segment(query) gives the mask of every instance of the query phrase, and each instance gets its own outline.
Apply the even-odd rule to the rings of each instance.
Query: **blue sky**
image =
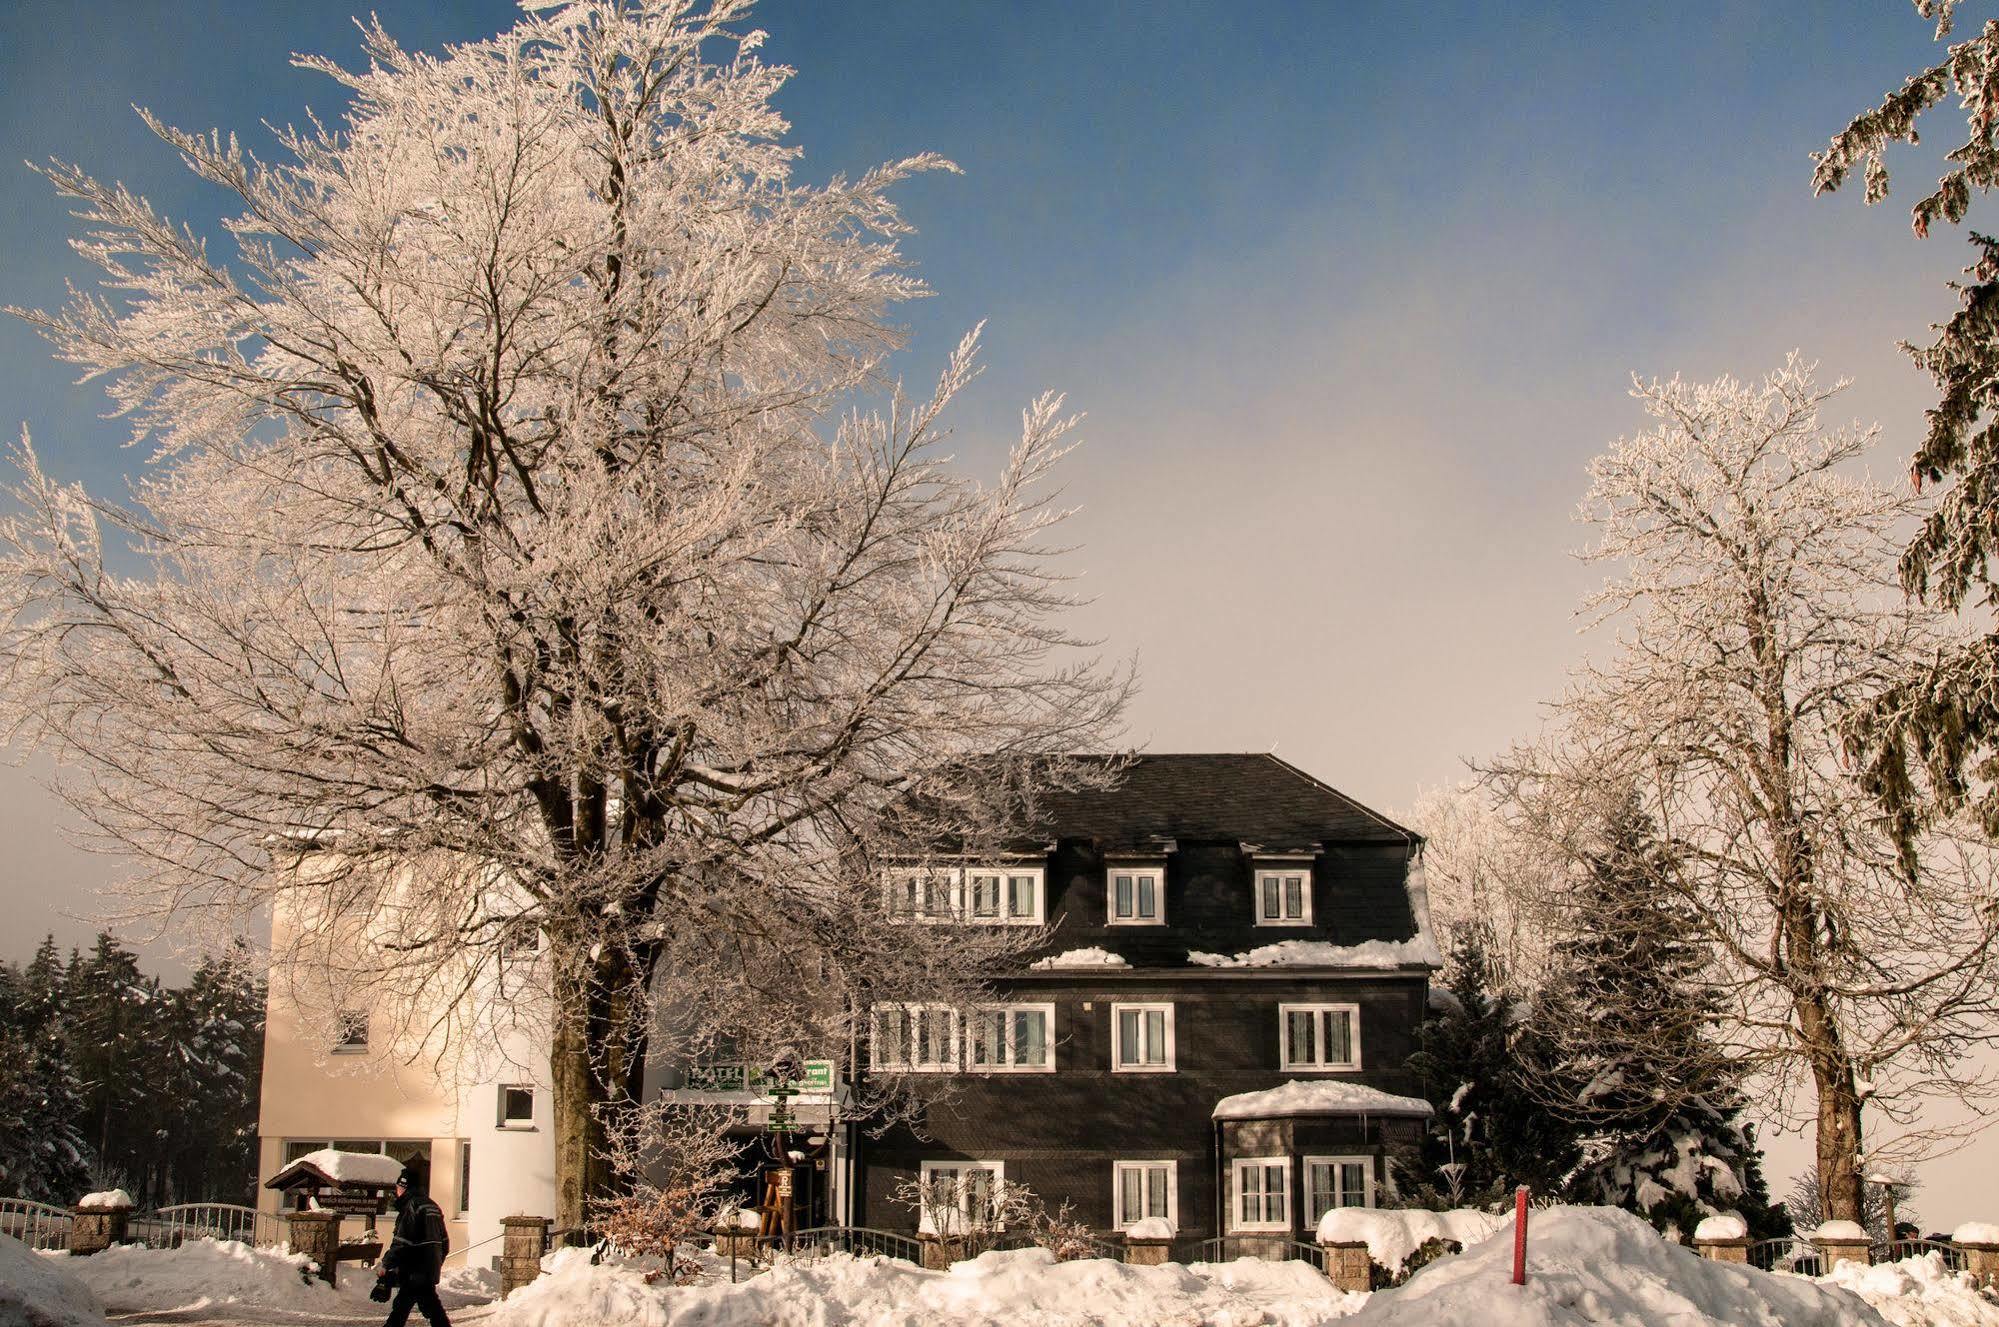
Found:
[[[1583,648],[1571,614],[1596,575],[1567,556],[1585,537],[1572,520],[1587,458],[1641,420],[1625,394],[1630,374],[1759,375],[1796,346],[1857,383],[1842,412],[1884,424],[1883,472],[1898,472],[1918,433],[1927,388],[1894,345],[1949,311],[1945,282],[1969,252],[1954,233],[1914,242],[1906,211],[1935,158],[1905,154],[1889,204],[1809,196],[1809,151],[1934,53],[1928,26],[1896,0],[1834,0],[1806,5],[1286,4],[771,3],[757,12],[770,57],[800,70],[782,97],[809,180],[927,149],[954,158],[966,175],[919,179],[904,194],[915,256],[938,297],[909,309],[908,379],[927,384],[958,334],[988,318],[987,372],[957,417],[968,464],[991,465],[1028,397],[1053,385],[1090,415],[1069,479],[1089,606],[1081,624],[1143,672],[1131,735],[1156,749],[1270,749],[1390,812],[1527,729]],[[339,109],[333,86],[285,64],[294,49],[353,59],[358,43],[340,0],[103,0],[78,13],[50,2],[0,6],[0,164],[58,156],[137,187],[168,213],[209,224],[224,200],[186,175],[130,112],[136,102],[187,128],[221,127],[265,143],[259,122]],[[51,830],[59,815],[20,771],[0,771],[0,896],[15,923],[1,952],[24,954],[45,926],[71,938],[115,864],[78,857]],[[140,460],[25,326],[0,322],[0,427],[27,423],[57,472],[109,487]],[[0,167],[0,303],[51,304],[82,270],[65,250],[65,209],[25,168]],[[478,36],[511,22],[508,4],[384,1],[376,11],[410,46]]]

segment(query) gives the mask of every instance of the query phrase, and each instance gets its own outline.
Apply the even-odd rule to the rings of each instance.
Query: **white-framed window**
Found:
[[[1233,1202],[1231,1212],[1234,1229],[1241,1231],[1290,1231],[1290,1161],[1287,1157],[1238,1158],[1231,1163]]]
[[[1312,922],[1312,874],[1310,866],[1302,866],[1258,869],[1255,873],[1256,913],[1256,925],[1309,926]]]
[[[365,1011],[341,1010],[335,1014],[335,1035],[331,1051],[336,1054],[349,1054],[366,1053],[369,1046],[369,1016]]]
[[[1114,1002],[1111,1007],[1113,1042],[1112,1068],[1114,1072],[1172,1072],[1175,1066],[1174,1006],[1170,1003],[1127,1004]]]
[[[1361,1066],[1359,1008],[1353,1004],[1279,1004],[1280,1063],[1283,1070],[1358,1070]]]
[[[890,870],[885,877],[885,909],[896,920],[924,923],[961,922],[988,925],[1042,925],[1046,916],[1044,867],[1002,864],[994,866],[899,868]]]
[[[503,1084],[498,1087],[497,1116],[496,1127],[502,1129],[533,1129],[535,1116],[535,1090],[531,1085]]]
[[[1113,864],[1106,871],[1106,914],[1109,925],[1163,925],[1165,908],[1164,871],[1156,866],[1121,866]]]
[[[1308,1156],[1303,1159],[1305,1199],[1305,1224],[1308,1229],[1316,1229],[1319,1221],[1327,1212],[1340,1207],[1374,1207],[1373,1160],[1366,1156]]]
[[[458,1143],[459,1163],[456,1203],[456,1213],[462,1217],[469,1211],[469,1192],[472,1172],[471,1151],[472,1146],[470,1140],[461,1139]]]
[[[1004,1163],[1000,1161],[925,1160],[920,1162],[921,1204],[919,1218],[919,1232],[947,1236],[990,1227],[996,1222],[999,1197],[1004,1185]]]
[[[1054,1004],[983,1005],[970,1013],[966,1066],[974,1072],[1054,1072],[1055,1064],[1053,1044]]]
[[[906,1072],[950,1072],[958,1067],[959,1032],[957,1012],[948,1006],[919,1004],[884,1004],[872,1009],[870,1047],[872,1064],[879,1069]]]
[[[1177,1163],[1172,1160],[1118,1161],[1113,1163],[1113,1203],[1115,1228],[1123,1231],[1142,1219],[1163,1218],[1178,1225]]]

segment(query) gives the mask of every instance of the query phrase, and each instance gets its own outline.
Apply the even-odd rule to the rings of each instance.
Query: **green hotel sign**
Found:
[[[771,1093],[778,1086],[761,1068],[748,1068],[739,1062],[689,1068],[686,1087],[698,1090],[732,1091],[747,1090],[765,1094]],[[823,1060],[804,1061],[802,1076],[782,1085],[790,1093],[830,1093],[834,1088],[834,1062]]]

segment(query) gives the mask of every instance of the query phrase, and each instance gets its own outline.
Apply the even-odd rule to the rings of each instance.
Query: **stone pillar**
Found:
[[[1723,1263],[1747,1264],[1749,1247],[1752,1241],[1745,1238],[1695,1238],[1694,1245],[1696,1252],[1703,1258]]]
[[[128,1203],[95,1203],[73,1209],[67,1247],[70,1253],[77,1255],[90,1255],[126,1241],[132,1206]]]
[[[918,1236],[921,1249],[921,1265],[927,1269],[936,1270],[947,1270],[951,1263],[950,1253],[943,1241],[934,1235],[923,1234]]]
[[[1810,1243],[1821,1252],[1824,1262],[1821,1274],[1828,1274],[1835,1268],[1843,1263],[1855,1263],[1864,1268],[1871,1265],[1871,1239],[1826,1238],[1814,1235]]]
[[[500,1264],[500,1295],[503,1300],[515,1290],[534,1281],[540,1275],[542,1259],[545,1253],[551,1219],[526,1215],[513,1215],[502,1218],[502,1250]]]
[[[1364,1241],[1337,1241],[1323,1243],[1326,1272],[1339,1290],[1353,1292],[1368,1292],[1372,1290],[1373,1267],[1368,1247]]]
[[[1125,1240],[1123,1261],[1129,1265],[1158,1266],[1171,1261],[1171,1250],[1173,1242],[1172,1238],[1144,1238],[1127,1236]]]
[[[336,1284],[342,1216],[336,1212],[312,1211],[295,1211],[286,1214],[289,1246],[293,1252],[305,1254],[316,1266],[319,1277],[331,1286]]]
[[[1999,1243],[1957,1241],[1954,1246],[1965,1255],[1966,1269],[1978,1285],[1999,1290]]]

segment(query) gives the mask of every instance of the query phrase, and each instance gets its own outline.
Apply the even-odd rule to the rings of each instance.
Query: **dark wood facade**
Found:
[[[1422,1090],[1406,1067],[1424,1013],[1431,967],[1423,962],[1208,966],[1189,961],[1192,953],[1235,955],[1287,940],[1344,946],[1412,940],[1420,925],[1408,878],[1420,843],[1415,836],[1267,755],[1139,757],[1117,789],[1055,801],[1044,861],[1050,955],[1094,947],[1121,956],[1129,966],[1032,970],[998,983],[1003,1001],[1053,1006],[1053,1072],[949,1073],[926,1085],[939,1093],[917,1126],[858,1138],[852,1213],[857,1224],[904,1230],[915,1227],[915,1214],[894,1202],[895,1190],[927,1161],[999,1162],[1008,1184],[1025,1184],[1052,1207],[1067,1201],[1093,1229],[1114,1230],[1114,1168],[1119,1161],[1172,1161],[1177,1184],[1172,1218],[1183,1240],[1232,1231],[1231,1162],[1238,1157],[1285,1157],[1291,1166],[1287,1223],[1293,1236],[1307,1238],[1302,1163],[1307,1156],[1367,1158],[1377,1194],[1384,1150],[1416,1140],[1423,1124],[1407,1115],[1347,1113],[1220,1121],[1211,1118],[1218,1101],[1297,1080],[1338,1079],[1410,1097]],[[1288,1071],[1282,1067],[1280,1005],[1347,1004],[1357,1008],[1358,1068]],[[1114,1070],[1114,1004],[1170,1004],[1174,1065],[1169,1072]],[[1108,879],[1120,864],[1140,859],[1164,866],[1164,917],[1159,924],[1111,924]],[[1310,868],[1310,924],[1257,925],[1255,872],[1281,862],[1287,869]]]

